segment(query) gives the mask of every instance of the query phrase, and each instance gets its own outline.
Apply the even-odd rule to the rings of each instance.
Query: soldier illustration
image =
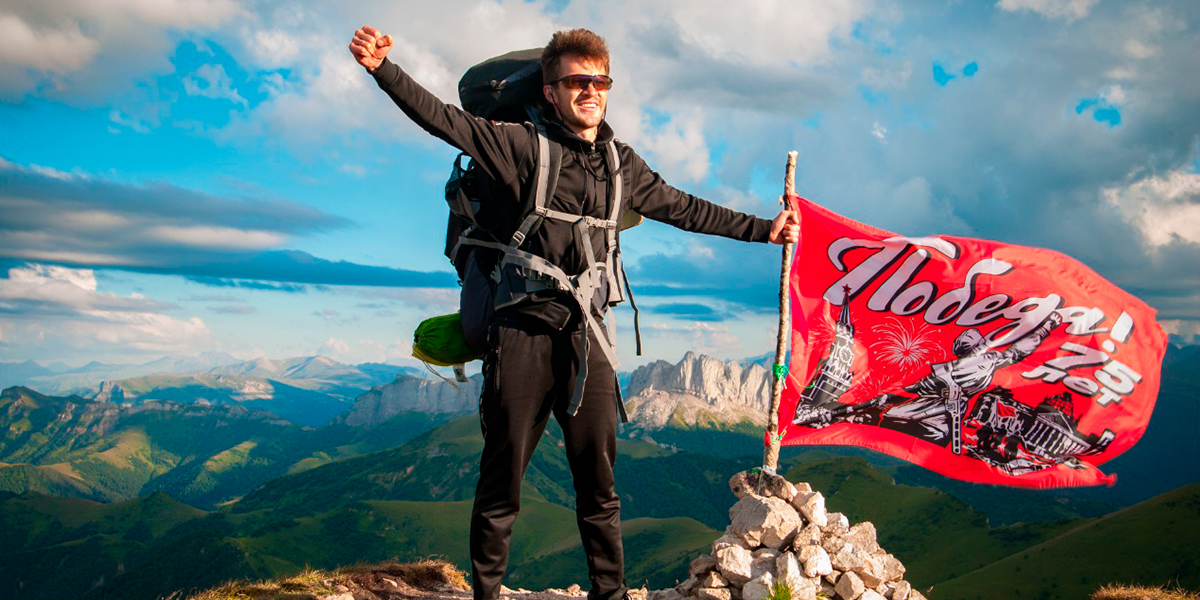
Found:
[[[1021,361],[1037,349],[1055,327],[1061,324],[1063,318],[1055,312],[1037,327],[1002,351],[991,348],[980,331],[974,328],[963,331],[954,341],[952,351],[957,358],[932,365],[928,375],[903,389],[914,396],[886,394],[862,403],[850,404],[827,400],[819,403],[805,403],[803,397],[798,407],[794,424],[820,428],[838,422],[865,423],[900,431],[942,446],[949,444],[957,455],[962,453],[962,422],[969,400],[988,387],[998,370]]]
[[[955,454],[961,454],[961,427],[968,401],[989,386],[996,371],[1009,365],[1018,363],[1036,350],[1054,328],[1061,324],[1063,318],[1057,313],[1052,313],[1047,319],[1027,335],[1015,341],[1006,350],[996,350],[989,347],[979,330],[973,328],[962,332],[953,344],[952,350],[958,358],[931,366],[931,373],[903,389],[917,397],[911,398],[900,395],[884,395],[884,404],[890,406],[879,415],[878,425],[907,433],[942,446],[950,443]]]

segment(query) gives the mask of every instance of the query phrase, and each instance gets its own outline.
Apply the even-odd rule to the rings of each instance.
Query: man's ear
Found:
[[[547,102],[556,107],[555,101],[552,90],[552,84],[543,84],[543,93],[545,98]]]

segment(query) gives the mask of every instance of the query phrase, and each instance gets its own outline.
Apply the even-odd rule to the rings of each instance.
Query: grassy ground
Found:
[[[436,560],[423,560],[415,563],[388,563],[356,566],[330,571],[307,569],[291,577],[273,580],[229,582],[218,587],[188,596],[186,600],[309,600],[328,595],[361,591],[383,593],[385,598],[395,593],[410,596],[426,595],[434,591],[465,591],[470,589],[462,572],[447,562]],[[179,600],[185,596],[176,592],[164,600]]]

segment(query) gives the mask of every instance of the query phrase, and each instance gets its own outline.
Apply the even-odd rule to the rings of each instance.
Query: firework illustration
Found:
[[[877,328],[880,339],[872,343],[871,347],[875,352],[875,357],[890,367],[898,368],[904,371],[927,364],[933,359],[939,356],[939,347],[930,336],[933,328],[924,323],[913,320],[901,320],[895,317],[889,317],[886,323]]]
[[[826,346],[832,344],[835,338],[836,324],[836,318],[832,315],[829,304],[825,304],[822,308],[821,312],[812,319],[809,324],[810,327],[808,339],[808,343],[813,346]]]

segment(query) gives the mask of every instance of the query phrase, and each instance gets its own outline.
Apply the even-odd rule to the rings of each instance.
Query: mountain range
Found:
[[[270,382],[272,398],[315,390],[283,387],[282,380],[335,382],[368,370],[328,360],[249,361],[198,374],[132,378],[97,387],[92,396],[49,396],[24,387],[4,390],[0,402],[0,536],[15,543],[0,553],[0,581],[22,582],[20,597],[156,597],[180,588],[216,584],[221,578],[277,576],[304,568],[437,554],[465,559],[465,524],[481,442],[475,413],[480,379],[458,384],[400,373],[342,403],[343,410],[318,428],[283,418],[254,384]],[[957,482],[876,453],[852,447],[787,447],[781,463],[790,479],[810,482],[828,497],[832,509],[877,523],[883,543],[903,559],[918,584],[951,591],[933,597],[981,597],[982,586],[1030,572],[1042,549],[1059,560],[1100,550],[1093,531],[1129,534],[1135,524],[1142,529],[1122,549],[1158,557],[1152,543],[1192,543],[1187,531],[1197,530],[1196,507],[1200,437],[1193,434],[1200,415],[1200,348],[1172,346],[1167,353],[1159,402],[1143,441],[1104,468],[1122,474],[1114,489],[1022,490]],[[621,427],[617,479],[622,502],[630,577],[665,587],[686,572],[686,565],[727,523],[729,475],[759,463],[763,420],[756,393],[770,383],[761,359],[734,363],[688,353],[679,363],[654,362],[622,377],[633,421]],[[571,523],[572,489],[556,425],[552,424],[525,477],[525,508],[514,543],[511,585],[536,587],[569,585],[563,573],[586,573]],[[1102,563],[1113,573],[1132,573],[1126,580],[1192,582],[1196,557],[1188,550],[1176,560],[1150,566]],[[1038,580],[1021,595],[1058,597],[1051,583],[1078,591],[1098,577],[1093,570],[1069,585],[1053,578],[1053,566],[1039,566]],[[67,559],[77,566],[64,583],[42,589],[38,572]],[[0,598],[15,597],[0,584]]]

